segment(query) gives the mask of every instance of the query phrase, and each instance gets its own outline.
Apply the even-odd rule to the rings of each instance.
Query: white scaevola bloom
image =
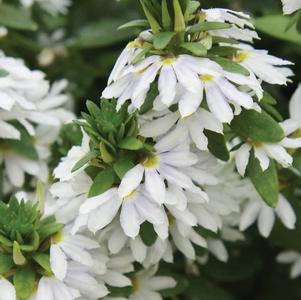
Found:
[[[219,121],[216,118],[213,114],[202,108],[199,108],[194,114],[182,118],[179,112],[173,112],[167,111],[157,116],[154,112],[150,112],[149,115],[155,115],[151,119],[143,122],[140,130],[140,134],[145,137],[157,138],[163,135],[165,135],[160,142],[161,146],[166,143],[173,147],[175,147],[179,142],[179,140],[187,140],[188,137],[200,150],[207,150],[208,143],[208,139],[203,132],[206,129],[222,134],[223,134],[223,124]],[[148,118],[148,116],[143,116],[143,118]]]
[[[222,240],[219,239],[209,238],[208,237],[207,242],[208,253],[202,256],[198,256],[197,259],[198,262],[202,265],[207,264],[207,263],[209,259],[209,253],[211,254],[217,259],[222,262],[226,263],[229,259],[229,254]]]
[[[254,25],[250,21],[250,16],[244,13],[230,10],[228,9],[215,8],[211,9],[203,9],[202,11],[205,15],[206,20],[210,22],[226,22],[232,24],[232,27],[228,29],[218,30],[213,30],[209,33],[214,36],[220,36],[228,38],[232,38],[244,41],[252,42],[254,38],[255,39],[259,39],[258,35],[254,29]]]
[[[114,220],[111,224],[99,232],[97,239],[101,244],[105,243],[107,246],[111,254],[116,254],[120,253],[124,249],[129,248],[135,261],[142,263],[146,257],[148,247],[144,244],[140,236],[133,239],[124,234],[124,232],[118,220]]]
[[[82,142],[80,146],[73,146],[69,151],[67,155],[61,159],[61,161],[57,167],[55,168],[53,173],[55,177],[61,181],[66,181],[77,175],[79,173],[84,169],[85,169],[86,165],[82,166],[81,168],[74,172],[72,172],[73,167],[75,166],[78,161],[88,153],[90,152],[90,148],[89,145],[90,139],[88,135],[84,132],[83,133],[83,137]]]
[[[197,111],[203,99],[204,90],[209,109],[219,121],[229,123],[233,118],[234,114],[229,104],[233,104],[238,112],[240,107],[251,109],[254,105],[252,97],[247,93],[240,91],[236,85],[243,85],[255,91],[260,100],[262,97],[262,89],[257,79],[253,76],[246,76],[241,74],[225,72],[221,66],[207,58],[200,58],[187,55],[180,55],[177,57],[162,57],[153,55],[134,66],[127,66],[128,69],[122,77],[118,79],[105,89],[102,96],[109,99],[114,98],[118,98],[118,108],[120,108],[125,101],[131,99],[132,107],[139,109],[144,102],[146,94],[149,90],[151,84],[159,74],[158,84],[159,92],[157,100],[168,107],[176,101],[179,105],[179,110],[182,116],[187,116],[192,114]],[[177,96],[177,90],[180,89],[181,98]]]
[[[278,206],[274,209],[270,207],[258,196],[251,199],[246,203],[242,209],[239,229],[243,231],[250,227],[253,223],[257,222],[258,229],[261,235],[266,238],[269,237],[274,225],[277,216],[281,221],[286,228],[293,230],[295,227],[296,220],[296,216],[294,211],[291,205],[288,201],[283,195],[279,194],[279,201]]]
[[[0,296],[0,300],[16,300],[16,292],[14,286],[9,281],[4,278],[1,278],[0,276],[0,292],[1,290]]]
[[[298,278],[301,274],[301,254],[295,251],[285,251],[281,253],[276,257],[277,262],[284,264],[291,264],[290,277],[293,279]]]
[[[292,62],[285,60],[279,58],[271,55],[265,50],[255,50],[252,46],[245,44],[241,44],[235,47],[241,48],[233,58],[234,61],[241,64],[250,71],[254,73],[259,79],[271,84],[275,84],[284,85],[291,80],[287,78],[294,75],[291,69],[283,66],[294,64]]]
[[[235,154],[235,160],[238,172],[244,177],[250,156],[250,152],[253,148],[255,157],[259,160],[261,168],[264,172],[268,168],[270,163],[270,159],[273,159],[283,166],[285,169],[291,166],[293,162],[292,156],[288,153],[287,149],[295,149],[301,147],[301,138],[288,137],[298,129],[299,129],[299,124],[292,119],[288,119],[280,124],[284,131],[286,137],[278,143],[271,144],[269,143],[252,143],[252,142],[243,144],[237,151]]]
[[[31,297],[30,300],[72,300],[76,299],[80,297],[80,294],[78,290],[71,287],[54,277],[42,277],[40,280],[38,285],[36,294]]]
[[[301,1],[299,0],[280,0],[282,1],[284,14],[291,14],[296,11],[300,9],[301,9]]]
[[[147,270],[143,270],[134,275],[133,280],[132,278],[134,292],[129,296],[128,300],[163,300],[162,296],[158,293],[161,290],[173,288],[177,285],[176,281],[172,278],[167,276],[155,276],[156,272],[157,272],[158,268],[157,266],[153,266]],[[127,300],[126,298],[120,297],[122,298],[107,297],[106,300]]]
[[[139,187],[144,177],[146,191],[157,203],[162,204],[166,202],[166,189],[164,181],[165,179],[169,185],[171,184],[183,189],[201,190],[197,187],[196,187],[190,177],[185,174],[181,169],[192,166],[198,162],[198,157],[194,154],[190,152],[185,142],[184,144],[170,150],[168,144],[158,147],[158,144],[154,146],[157,151],[147,158],[141,163],[137,165],[126,173],[122,179],[118,191],[120,197],[125,197],[130,194],[137,188]]]
[[[80,172],[73,177],[67,181],[63,181],[54,183],[50,188],[50,192],[51,196],[46,203],[45,210],[50,214],[55,214],[57,220],[61,223],[66,224],[73,221],[77,218],[79,213],[79,209],[81,205],[86,199],[90,188],[92,184],[91,178],[84,172]]]
[[[160,230],[156,227],[166,223],[166,215],[164,209],[156,202],[148,196],[144,186],[141,185],[138,189],[132,191],[132,193],[124,197],[120,197],[117,188],[112,188],[101,195],[86,199],[86,201],[80,206],[80,214],[75,223],[75,227],[79,228],[82,226],[88,226],[89,230],[94,233],[110,224],[116,215],[120,213],[120,223],[123,230],[126,235],[134,239],[139,233],[141,224],[147,221],[153,224],[159,236],[160,236],[164,239],[168,237],[168,232]]]
[[[96,249],[100,247],[96,241],[89,238],[83,235],[71,235],[67,230],[63,230],[52,238],[52,243],[50,249],[50,261],[51,267],[55,275],[58,279],[62,280],[66,277],[67,273],[68,265],[68,259],[72,259],[74,261],[89,267],[93,267],[93,261],[92,257],[89,252],[89,250]]]
[[[301,127],[301,84],[299,84],[298,88],[297,88],[292,97],[289,104],[289,108],[290,118],[294,120],[296,123],[297,121],[300,129]]]
[[[71,0],[20,0],[21,4],[26,7],[29,7],[36,3],[46,12],[55,16],[59,14],[67,14],[68,10],[68,9],[71,5]]]

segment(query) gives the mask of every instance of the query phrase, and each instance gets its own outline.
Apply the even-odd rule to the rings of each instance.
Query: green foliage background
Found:
[[[75,111],[79,114],[84,108],[86,99],[99,99],[102,90],[105,86],[108,75],[117,57],[127,42],[138,33],[134,31],[116,31],[117,27],[129,20],[139,18],[142,14],[138,0],[74,0],[69,14],[65,16],[53,17],[41,11],[38,7],[34,7],[29,17],[7,18],[1,17],[2,10],[0,4],[0,23],[9,27],[9,34],[4,38],[0,39],[0,47],[7,55],[22,57],[31,68],[43,70],[51,81],[66,77],[70,82],[69,90],[74,98]],[[172,293],[166,292],[167,299],[214,300],[296,300],[301,299],[301,278],[292,281],[288,277],[288,267],[275,264],[275,256],[281,249],[294,249],[301,252],[301,209],[300,200],[291,194],[290,199],[294,199],[294,205],[299,218],[296,231],[288,231],[280,223],[276,226],[270,239],[264,240],[258,236],[255,226],[248,231],[246,242],[227,245],[231,256],[230,262],[226,264],[217,261],[211,257],[208,264],[200,269],[200,275],[191,274],[181,277],[177,292],[181,292],[184,288],[188,287],[183,295],[169,297]],[[282,17],[281,0],[204,0],[201,5],[206,8],[213,7],[224,7],[248,12],[253,16],[260,35],[262,39],[256,42],[256,48],[269,50],[270,53],[295,62],[293,69],[296,74],[294,82],[286,87],[280,87],[274,86],[270,91],[278,101],[278,107],[284,117],[288,117],[288,102],[293,92],[301,80],[301,36],[294,27],[286,32],[285,28],[291,17]],[[56,56],[52,64],[45,66],[39,65],[38,57],[44,48],[55,49]],[[63,39],[57,43],[51,40],[41,45],[41,35],[50,35],[62,28],[66,31]],[[163,270],[169,273],[173,271],[184,274],[186,268],[182,256],[178,258],[173,266],[163,266]],[[290,194],[290,182],[286,182],[284,192]],[[301,170],[301,160],[297,155],[297,167]],[[17,4],[14,0],[2,1],[10,5]],[[28,29],[38,28],[35,30],[22,30],[22,27]]]

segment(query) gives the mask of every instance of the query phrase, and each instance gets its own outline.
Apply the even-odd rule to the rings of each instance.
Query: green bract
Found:
[[[32,294],[39,279],[43,276],[49,276],[52,274],[49,260],[49,251],[51,243],[51,238],[63,229],[63,225],[56,223],[55,217],[50,217],[42,219],[38,208],[40,203],[34,204],[31,202],[19,201],[13,196],[8,204],[0,202],[0,276],[5,278],[14,284],[18,298],[22,299],[28,299]]]
[[[106,101],[101,100],[99,106],[91,101],[87,101],[87,107],[90,114],[84,113],[82,114],[85,121],[74,121],[80,125],[90,138],[90,151],[75,164],[72,171],[74,172],[87,165],[86,172],[94,181],[89,192],[89,196],[95,196],[100,194],[111,188],[114,184],[118,184],[126,172],[139,162],[142,161],[153,152],[152,141],[149,141],[139,135],[138,128],[138,122],[136,117],[136,113],[128,114],[128,104],[123,105],[118,111],[116,108],[116,100]]]

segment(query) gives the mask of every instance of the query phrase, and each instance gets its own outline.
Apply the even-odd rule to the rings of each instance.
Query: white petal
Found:
[[[197,111],[203,99],[203,94],[186,93],[180,98],[179,103],[179,111],[182,117],[183,118],[191,115]]]
[[[56,277],[60,280],[62,280],[66,277],[67,271],[67,260],[66,256],[58,245],[51,245],[50,252],[50,260],[51,268]]]
[[[176,76],[173,69],[171,65],[164,65],[161,70],[159,78],[158,87],[161,101],[168,106],[172,103],[175,97],[176,93],[176,87],[177,81]]]
[[[292,157],[282,146],[275,144],[265,144],[264,147],[269,156],[274,159],[278,162],[285,168],[289,167],[291,166],[293,162],[293,158]]]
[[[243,144],[238,150],[235,155],[235,161],[237,169],[240,175],[243,176],[245,175],[246,169],[249,161],[251,146],[248,144]]]
[[[268,169],[270,162],[269,158],[264,150],[265,149],[259,148],[255,148],[254,153],[255,157],[259,160],[261,168],[264,171]]]
[[[140,184],[142,180],[144,172],[144,169],[142,165],[138,164],[133,168],[126,173],[122,179],[122,180],[118,189],[118,192],[121,198],[123,198],[127,196],[133,192]]]
[[[290,101],[289,107],[290,117],[295,120],[299,122],[300,122],[301,118],[301,85],[300,83],[297,89],[293,95]]]
[[[123,203],[120,216],[120,222],[124,232],[126,235],[132,238],[135,238],[139,233],[141,221],[135,206],[134,202],[127,201]]]
[[[259,230],[261,235],[266,238],[269,236],[273,228],[275,221],[275,213],[273,209],[264,205],[260,212],[258,220],[258,228]]]
[[[0,300],[16,300],[16,292],[14,286],[7,280],[3,278],[0,278]]]
[[[280,194],[279,198],[279,202],[277,208],[276,207],[276,212],[278,216],[281,220],[284,225],[289,229],[294,229],[297,220],[296,215],[291,205],[288,201],[284,196]]]
[[[261,203],[260,203],[257,201],[250,201],[245,208],[241,216],[240,224],[239,229],[242,231],[246,230],[249,227],[254,223],[258,216],[261,208]]]
[[[145,185],[146,189],[150,194],[154,200],[160,204],[164,203],[165,202],[166,190],[164,181],[162,177],[158,174],[156,170],[150,170],[146,169],[145,174]]]

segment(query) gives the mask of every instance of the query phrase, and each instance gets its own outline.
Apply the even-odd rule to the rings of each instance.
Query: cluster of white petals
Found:
[[[20,2],[23,6],[27,7],[31,7],[34,3],[38,4],[43,10],[52,15],[65,14],[67,14],[68,10],[72,3],[72,1],[70,0],[20,0]]]

